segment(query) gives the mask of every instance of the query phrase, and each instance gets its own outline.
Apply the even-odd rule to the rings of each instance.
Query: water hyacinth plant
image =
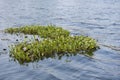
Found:
[[[67,54],[71,54],[82,53],[86,54],[87,53],[92,52],[98,48],[97,44],[95,40],[89,37],[83,36],[70,36],[70,32],[61,28],[62,27],[48,26],[23,26],[25,27],[15,28],[9,28],[5,30],[5,32],[12,33],[18,33],[18,32],[26,34],[40,35],[43,39],[44,40],[38,41],[34,41],[30,43],[26,42],[23,42],[15,45],[11,47],[10,53],[12,57],[18,61],[19,63],[23,64],[23,63],[35,61],[45,59],[43,58],[55,57],[56,55],[57,54],[60,58],[61,56],[62,55]]]

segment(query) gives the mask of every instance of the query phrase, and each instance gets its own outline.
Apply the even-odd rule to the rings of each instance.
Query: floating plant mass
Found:
[[[51,38],[52,39],[62,36],[66,37],[70,35],[70,32],[61,28],[62,27],[57,27],[50,25],[48,26],[25,26],[17,28],[9,28],[5,30],[5,32],[13,34],[16,33],[22,33],[26,34],[39,35],[43,38]]]
[[[71,54],[82,53],[86,54],[87,53],[92,52],[98,48],[97,44],[95,40],[89,37],[83,36],[70,36],[70,32],[61,28],[62,27],[57,27],[50,25],[52,26],[26,26],[18,28],[11,28],[5,29],[5,32],[13,34],[14,33],[22,33],[27,34],[38,35],[43,38],[41,41],[34,41],[30,43],[26,42],[23,42],[15,45],[11,47],[10,53],[12,57],[18,61],[18,62],[22,64],[26,62],[30,62],[45,59],[43,58],[55,57],[56,53],[59,56],[66,54]]]

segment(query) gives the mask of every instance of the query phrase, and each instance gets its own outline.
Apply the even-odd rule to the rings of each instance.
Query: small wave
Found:
[[[106,47],[107,47],[113,50],[120,51],[120,47],[116,46],[108,45],[102,44],[98,44],[103,46]]]
[[[113,23],[110,25],[116,26],[120,26],[120,23]]]

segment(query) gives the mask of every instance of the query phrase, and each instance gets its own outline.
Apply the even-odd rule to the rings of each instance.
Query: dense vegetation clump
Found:
[[[49,38],[53,39],[57,37],[63,36],[66,37],[70,35],[70,32],[66,30],[65,30],[60,27],[50,26],[51,25],[47,26],[25,26],[17,28],[9,28],[5,30],[5,32],[13,34],[16,33],[22,33],[26,34],[39,35],[43,38]]]
[[[13,57],[21,63],[35,61],[40,59],[41,60],[45,58],[54,57],[57,53],[58,55],[65,54],[72,54],[81,53],[85,53],[93,51],[97,49],[97,44],[95,40],[89,37],[83,36],[70,36],[70,32],[59,27],[50,26],[44,27],[46,26],[24,26],[26,27],[14,28],[9,28],[5,30],[6,32],[11,33],[18,33],[18,32],[26,34],[41,35],[39,36],[43,37],[43,40],[39,41],[34,41],[30,43],[26,42],[23,42],[15,45],[11,47],[10,53],[11,51],[11,56]]]

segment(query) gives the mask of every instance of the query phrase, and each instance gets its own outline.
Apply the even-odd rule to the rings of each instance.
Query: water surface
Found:
[[[10,57],[9,56],[9,50],[8,45],[12,44],[17,43],[16,39],[22,39],[22,37],[20,37],[13,35],[6,34],[1,31],[0,32],[0,80],[54,80],[120,80],[120,36],[119,38],[120,32],[120,0],[0,0],[0,30],[2,30],[6,28],[19,26],[28,25],[32,25],[37,24],[44,25],[53,24],[59,26],[61,26],[66,29],[71,31],[72,34],[81,34],[93,37],[97,40],[100,47],[100,49],[96,51],[92,57],[88,57],[83,55],[79,55],[69,57],[63,56],[61,60],[49,58],[38,62],[33,63],[29,63],[27,67],[27,65],[21,65],[16,62],[12,61]],[[3,49],[8,49],[4,51]]]

